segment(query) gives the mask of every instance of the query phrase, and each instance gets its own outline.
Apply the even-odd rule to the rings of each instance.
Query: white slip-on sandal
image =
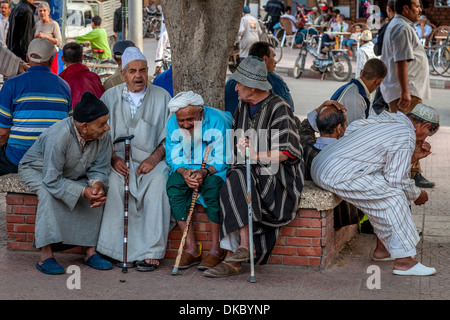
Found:
[[[410,276],[408,275],[421,276],[427,276],[432,275],[436,273],[436,269],[431,267],[427,267],[422,264],[419,261],[416,265],[407,270],[393,270],[393,274],[398,275],[403,275]]]

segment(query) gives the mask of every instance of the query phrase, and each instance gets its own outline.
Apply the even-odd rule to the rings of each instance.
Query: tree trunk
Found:
[[[191,90],[201,95],[205,101],[205,105],[224,110],[224,88],[229,55],[236,38],[243,9],[244,1],[240,0],[162,0],[161,3],[163,8],[164,20],[169,36],[173,74],[173,81],[174,95],[179,92]]]

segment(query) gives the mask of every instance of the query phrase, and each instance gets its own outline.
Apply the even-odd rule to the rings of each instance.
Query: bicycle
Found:
[[[161,28],[162,21],[161,20],[161,13],[157,12],[159,10],[151,11],[149,7],[144,7],[143,24],[143,36],[144,38],[149,37],[155,37],[156,41],[157,39],[158,41]]]
[[[166,53],[168,54],[164,54],[162,58],[160,59],[155,60],[155,63],[162,62],[161,65],[160,65],[157,67],[153,76],[155,77],[160,74],[160,73],[169,69],[171,65],[171,54],[170,47],[167,47],[166,49]]]
[[[83,51],[83,57],[84,63],[89,69],[89,70],[98,74],[102,82],[102,83],[110,76],[114,74],[118,66],[115,60],[107,59],[102,59],[98,56],[106,51],[102,49],[98,49],[94,48],[95,49]],[[81,46],[85,47],[84,45]]]
[[[434,70],[438,75],[445,77],[450,77],[450,73],[446,73],[449,71],[450,67],[450,50],[446,47],[448,46],[441,46],[433,51],[431,58],[431,63]]]
[[[309,28],[298,56],[295,62],[294,69],[294,77],[297,78],[301,77],[305,69],[306,59],[308,53],[312,55],[314,58],[312,69],[317,71],[322,75],[321,79],[322,81],[328,72],[335,81],[345,81],[349,80],[352,74],[352,69],[351,60],[347,49],[332,49],[335,43],[336,42],[324,43],[325,47],[328,48],[325,57],[321,57],[322,37],[324,36],[320,34],[311,35],[309,32],[310,28]]]
[[[269,31],[267,26],[268,22],[268,21],[262,22],[264,21],[258,20],[260,24],[261,28],[264,32],[264,40],[271,44],[274,48],[275,54],[275,59],[277,63],[281,60],[283,53],[282,47],[279,40],[270,32]]]
[[[433,71],[429,70],[431,74],[435,73],[438,75],[445,77],[450,77],[450,73],[446,73],[450,70],[450,52],[449,48],[450,40],[450,31],[443,28],[441,30],[441,34],[447,34],[447,36],[441,36],[442,40],[439,45],[435,45],[431,47],[427,53],[431,56],[429,57]]]

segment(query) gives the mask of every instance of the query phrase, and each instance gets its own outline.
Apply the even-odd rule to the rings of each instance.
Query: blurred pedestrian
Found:
[[[238,34],[240,49],[239,57],[241,61],[246,58],[249,54],[249,50],[253,43],[260,41],[261,37],[263,36],[263,32],[260,27],[258,20],[251,15],[249,6],[244,6]]]
[[[34,37],[34,15],[36,8],[32,3],[32,0],[20,0],[20,2],[13,8],[9,17],[9,28],[6,42],[8,49],[24,61],[26,61],[28,46]]]
[[[9,22],[10,6],[8,2],[6,1],[1,1],[0,4],[1,13],[0,18],[0,42],[6,44],[6,39],[9,26]]]

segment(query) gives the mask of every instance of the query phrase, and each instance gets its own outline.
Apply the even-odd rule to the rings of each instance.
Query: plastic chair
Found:
[[[296,33],[294,33],[292,27],[293,23],[291,19],[287,18],[280,18],[280,23],[282,27],[284,30],[283,36],[281,42],[281,47],[283,47],[287,41],[291,41],[291,49],[292,49],[295,42],[295,39]]]

